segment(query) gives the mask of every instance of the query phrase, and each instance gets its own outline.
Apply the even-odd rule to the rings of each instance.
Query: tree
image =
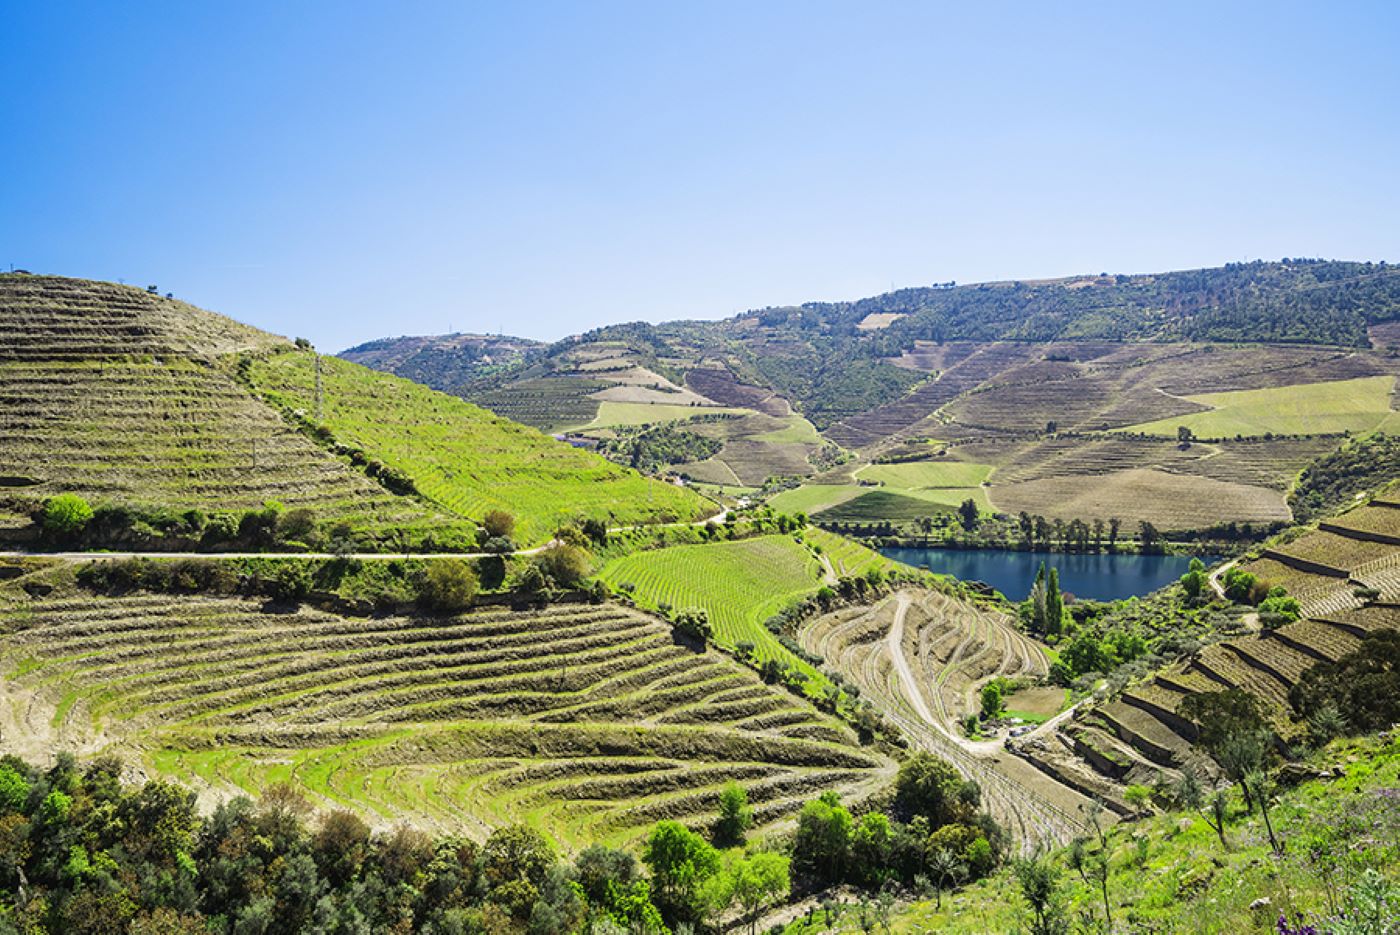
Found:
[[[578,546],[561,543],[555,543],[547,547],[536,556],[535,563],[551,581],[562,587],[572,587],[584,579],[591,572],[591,558],[588,552]]]
[[[493,886],[499,887],[513,881],[526,881],[538,886],[548,868],[554,863],[555,857],[552,845],[540,832],[525,825],[516,824],[499,828],[488,838],[482,849],[482,865],[488,880]]]
[[[1139,540],[1143,549],[1147,551],[1152,551],[1157,547],[1161,537],[1159,532],[1153,524],[1146,520],[1139,521]]]
[[[929,855],[928,866],[935,888],[937,909],[941,910],[941,895],[951,881],[955,886],[967,873],[967,868],[953,851],[947,848],[937,848]]]
[[[474,570],[465,560],[444,559],[430,562],[425,572],[419,591],[419,600],[428,607],[444,612],[459,612],[470,607],[479,589],[479,582]]]
[[[1215,831],[1219,839],[1223,850],[1228,851],[1229,847],[1225,832],[1226,824],[1228,820],[1228,799],[1224,790],[1215,790],[1205,801],[1202,807],[1203,816],[1208,825]]]
[[[719,853],[704,839],[675,821],[662,821],[653,827],[643,845],[642,861],[650,870],[656,903],[668,920],[673,922],[698,920],[703,910],[702,888],[719,870]]]
[[[1065,611],[1059,584],[1058,568],[1052,567],[1049,572],[1046,588],[1046,610],[1045,633],[1052,636],[1059,634],[1063,628],[1063,623]]]
[[[1281,854],[1282,850],[1271,822],[1270,807],[1274,789],[1272,781],[1265,771],[1256,768],[1250,771],[1240,779],[1242,786],[1249,790],[1259,805],[1271,846],[1275,854]]]
[[[926,751],[920,751],[907,758],[899,768],[895,783],[895,805],[900,814],[909,819],[923,815],[934,829],[947,824],[971,819],[980,801],[980,791],[975,782],[965,781],[950,763]]]
[[[1111,868],[1109,854],[1105,848],[1098,851],[1087,855],[1084,861],[1083,868],[1084,875],[1092,884],[1096,884],[1100,890],[1105,912],[1106,930],[1111,932],[1113,928],[1108,887]]]
[[[63,493],[45,500],[40,516],[40,523],[46,532],[62,538],[74,537],[81,533],[93,518],[95,512],[85,499],[74,493]]]
[[[513,536],[516,524],[515,517],[510,513],[503,510],[494,509],[487,512],[482,519],[482,526],[488,538],[503,538],[508,539]]]
[[[1258,605],[1259,619],[1264,629],[1272,630],[1300,619],[1302,613],[1301,604],[1296,598],[1288,596],[1282,586],[1271,589],[1268,596]]]
[[[793,852],[799,864],[828,882],[838,882],[844,877],[850,846],[852,820],[849,811],[840,805],[838,795],[829,791],[818,799],[807,802],[799,814]]]
[[[980,693],[980,702],[982,715],[988,719],[994,719],[1001,713],[1004,703],[1002,686],[998,681],[994,680],[983,686]]]
[[[977,505],[974,499],[968,497],[959,505],[958,510],[961,524],[965,530],[971,532],[977,528],[979,520],[979,513]]]
[[[750,935],[755,934],[760,912],[766,903],[785,894],[790,886],[790,859],[774,852],[759,852],[748,858],[741,858],[734,862],[728,872],[728,885],[733,898],[738,901],[749,921]]]
[[[1177,427],[1177,435],[1178,443],[1184,448],[1188,448],[1195,439],[1193,431],[1187,426],[1182,425]]]
[[[1180,578],[1180,583],[1190,603],[1198,602],[1207,589],[1208,579],[1203,562],[1198,558],[1192,558],[1190,563],[1188,572]]]
[[[715,843],[723,848],[742,844],[746,833],[753,823],[753,815],[745,789],[736,782],[730,781],[721,791],[719,798],[719,819],[715,827]]]
[[[1066,935],[1069,929],[1063,908],[1063,893],[1060,880],[1060,873],[1050,857],[1042,854],[1016,861],[1014,872],[1022,896],[1030,910],[1032,918],[1029,930],[1032,935]]]

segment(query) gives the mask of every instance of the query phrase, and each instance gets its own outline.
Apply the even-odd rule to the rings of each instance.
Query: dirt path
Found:
[[[479,552],[467,553],[415,553],[385,552],[340,554],[323,552],[193,552],[171,551],[91,551],[45,552],[16,550],[0,551],[0,558],[46,558],[67,561],[89,561],[97,559],[178,558],[240,559],[261,558],[296,558],[318,560],[342,558],[366,561],[378,560],[421,559],[479,559],[502,555],[528,556],[538,554],[555,543],[552,541],[543,545],[502,553]],[[724,524],[730,511],[726,509],[715,515],[695,522],[660,524],[649,526],[631,526],[613,527],[608,530],[610,534],[646,529],[702,527],[710,523]]]
[[[1026,761],[1003,750],[999,741],[974,741],[960,735],[936,691],[937,682],[930,680],[934,695],[927,695],[905,649],[906,620],[913,598],[903,590],[865,615],[843,622],[827,632],[808,639],[809,648],[822,653],[831,662],[839,665],[890,722],[899,727],[916,749],[928,750],[950,761],[962,774],[980,784],[984,807],[1013,834],[1025,852],[1045,843],[1063,843],[1085,829],[1080,810],[1088,808],[1090,800],[1051,779]],[[886,611],[893,604],[888,630],[872,643],[860,639],[841,641],[841,627],[859,628]]]

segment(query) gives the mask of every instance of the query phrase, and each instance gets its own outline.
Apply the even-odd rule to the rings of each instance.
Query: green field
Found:
[[[708,612],[718,643],[731,648],[744,641],[753,643],[759,660],[776,659],[795,666],[810,677],[817,677],[817,671],[784,649],[762,623],[792,600],[817,590],[822,580],[822,567],[806,548],[789,536],[773,535],[738,541],[684,546],[633,553],[607,563],[599,576],[615,589],[634,586],[632,593],[642,606],[657,607],[666,603],[676,609],[703,608]]]
[[[914,461],[889,464],[871,464],[857,470],[856,474],[860,479],[877,482],[889,487],[906,491],[916,491],[952,488],[976,488],[988,479],[992,469],[990,465],[955,461]]]
[[[1131,426],[1126,431],[1175,437],[1179,426],[1188,427],[1198,438],[1213,438],[1275,434],[1328,434],[1348,431],[1358,433],[1374,430],[1391,417],[1390,396],[1395,379],[1392,375],[1266,389],[1210,393],[1184,397],[1193,402],[1212,407],[1211,411],[1163,419]]]
[[[879,489],[867,489],[867,492],[818,513],[817,518],[824,522],[873,523],[906,523],[939,513],[949,512],[954,508],[954,504],[941,504],[935,501]]]
[[[529,543],[543,542],[560,525],[581,516],[602,519],[613,525],[631,525],[658,520],[693,520],[713,510],[693,492],[648,479],[591,453],[563,445],[534,429],[505,420],[462,400],[401,379],[334,358],[321,357],[322,409],[320,423],[330,428],[338,442],[355,447],[412,477],[421,494],[457,514],[477,519],[490,509],[504,509],[517,516],[517,539]],[[316,356],[303,352],[288,352],[255,361],[250,376],[258,391],[272,401],[313,418],[316,410]]]
[[[767,505],[779,512],[793,514],[800,512],[810,515],[845,502],[859,495],[867,489],[854,485],[819,485],[813,484],[798,487],[783,491],[766,501]]]
[[[619,605],[574,605],[538,611],[482,610],[455,617],[341,617],[309,609],[270,614],[254,601],[142,594],[102,599],[74,591],[42,601],[0,595],[0,628],[7,632],[0,667],[12,692],[26,692],[27,731],[40,722],[58,745],[94,742],[137,759],[147,771],[198,787],[257,795],[275,782],[289,782],[320,806],[350,808],[384,829],[406,823],[479,840],[506,822],[527,822],[575,850],[595,841],[627,842],[660,817],[702,824],[710,818],[719,789],[732,778],[746,782],[760,823],[791,815],[813,788],[853,788],[885,761],[857,748],[849,732],[814,707],[722,654],[678,642],[667,624]]]
[[[786,424],[783,428],[754,435],[752,440],[774,443],[795,443],[820,444],[824,441],[810,421],[799,415],[794,414],[786,418]]]
[[[587,424],[572,426],[569,431],[579,431],[617,426],[636,426],[646,424],[688,420],[702,416],[721,414],[741,414],[743,410],[709,406],[692,406],[676,404],[603,401],[598,404],[598,414]]]

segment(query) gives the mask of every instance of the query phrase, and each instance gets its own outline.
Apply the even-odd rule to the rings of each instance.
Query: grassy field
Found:
[[[155,595],[97,598],[76,592],[39,602],[0,600],[0,630],[6,634],[0,657],[9,699],[27,699],[0,711],[5,736],[52,749],[108,750],[138,757],[146,769],[220,796],[239,791],[256,794],[273,782],[291,782],[320,804],[350,807],[383,828],[404,823],[481,840],[493,828],[512,821],[529,822],[573,849],[595,840],[623,842],[662,817],[704,825],[713,818],[718,789],[731,778],[744,781],[762,823],[788,816],[816,787],[855,790],[877,776],[885,761],[858,748],[845,728],[718,652],[697,652],[656,619],[619,606],[576,605],[532,612],[486,610],[455,617],[347,618],[310,610],[269,614],[247,600]]]
[[[653,481],[591,453],[569,447],[527,427],[507,421],[462,400],[401,379],[334,358],[321,357],[322,423],[330,428],[337,440],[408,474],[425,497],[460,515],[477,519],[490,509],[504,509],[517,516],[517,539],[531,543],[544,541],[559,525],[581,516],[599,518],[617,526],[662,519],[692,520],[709,511],[709,505],[690,491]],[[272,401],[314,417],[316,409],[316,356],[303,352],[287,352],[254,363],[250,376],[258,391]]]
[[[1198,437],[1209,438],[1273,434],[1315,434],[1371,431],[1391,416],[1390,395],[1396,379],[1390,375],[1273,388],[1202,394],[1185,397],[1190,401],[1211,407],[1211,411],[1184,415],[1131,426],[1128,430],[1152,434],[1175,436],[1179,426],[1188,426]]]
[[[1247,813],[1237,793],[1231,793],[1225,847],[1197,812],[1174,812],[1114,827],[1106,833],[1109,867],[1108,900],[1116,925],[1131,918],[1131,930],[1212,935],[1266,935],[1278,932],[1278,917],[1286,915],[1296,930],[1302,920],[1316,925],[1339,910],[1334,906],[1367,868],[1376,868],[1392,882],[1400,881],[1400,813],[1389,799],[1400,777],[1400,746],[1362,742],[1336,745],[1311,759],[1320,767],[1344,771],[1341,779],[1309,782],[1281,793],[1270,814],[1277,835],[1289,844],[1285,856],[1273,857],[1264,823],[1257,810]],[[944,933],[966,935],[1029,930],[1030,914],[1010,867],[941,900],[941,909],[931,898],[898,908],[890,928],[897,933]],[[1049,855],[1059,872],[1065,909],[1071,919],[1097,915],[1096,932],[1103,921],[1104,893],[1068,868],[1065,849]],[[810,925],[805,919],[787,926],[785,935],[861,931],[860,914],[849,907],[829,924],[819,910]],[[1308,861],[1308,852],[1343,856],[1331,861]]]
[[[767,501],[767,505],[780,512],[791,514],[801,512],[811,515],[850,500],[868,490],[855,485],[831,485],[811,484],[782,491]]]
[[[570,431],[580,431],[617,426],[634,426],[646,424],[689,420],[700,416],[742,412],[734,409],[710,406],[693,406],[677,404],[603,401],[598,404],[598,414],[588,423],[571,427]]]
[[[786,651],[762,623],[792,600],[816,590],[821,585],[822,566],[805,547],[789,536],[774,535],[739,541],[683,546],[633,553],[606,564],[599,576],[615,589],[633,586],[632,594],[644,606],[667,604],[676,609],[703,608],[708,611],[719,644],[732,648],[740,642],[752,642],[759,660],[776,659],[796,667],[810,677],[817,677],[816,670]]]

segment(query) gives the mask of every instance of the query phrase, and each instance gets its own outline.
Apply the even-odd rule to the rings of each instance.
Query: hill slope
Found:
[[[0,530],[12,540],[29,532],[29,513],[57,492],[74,491],[92,501],[176,516],[188,510],[236,513],[274,500],[290,508],[308,507],[322,524],[348,524],[365,543],[470,537],[482,511],[495,506],[516,513],[525,536],[543,535],[558,521],[582,514],[640,523],[656,515],[691,518],[707,508],[694,494],[652,481],[442,394],[339,360],[326,368],[331,427],[408,477],[424,496],[405,496],[376,482],[338,440],[307,421],[314,410],[314,356],[282,339],[209,312],[125,286],[54,277],[2,275],[0,287]],[[285,406],[281,412],[249,388],[254,374]],[[428,411],[437,414],[431,426],[415,426]]]

